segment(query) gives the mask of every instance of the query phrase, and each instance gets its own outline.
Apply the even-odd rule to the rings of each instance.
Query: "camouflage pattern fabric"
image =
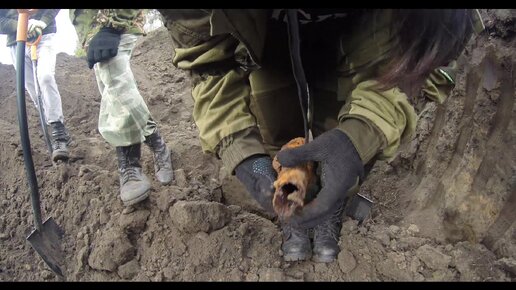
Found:
[[[122,34],[117,56],[105,62],[96,63],[94,68],[97,81],[102,97],[100,108],[98,127],[100,133],[108,143],[114,146],[127,146],[143,142],[147,136],[153,133],[156,128],[156,124],[153,120],[150,112],[143,98],[138,90],[137,85],[130,67],[130,57],[137,40],[137,36],[130,34]]]
[[[143,27],[145,23],[145,18],[146,10],[132,9],[70,9],[70,19],[75,28],[78,35],[80,45],[79,49],[86,51],[91,40],[100,29],[104,27],[110,27],[126,34],[145,35]]]

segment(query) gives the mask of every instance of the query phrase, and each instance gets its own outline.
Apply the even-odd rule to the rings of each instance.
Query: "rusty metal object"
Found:
[[[274,183],[275,192],[273,198],[273,209],[280,218],[288,218],[299,208],[304,207],[304,200],[308,190],[312,184],[317,180],[314,171],[314,166],[313,162],[308,162],[296,167],[283,167],[275,157],[272,164],[278,175],[277,179]],[[280,151],[289,148],[295,148],[305,144],[305,139],[301,137],[293,139],[283,146]]]

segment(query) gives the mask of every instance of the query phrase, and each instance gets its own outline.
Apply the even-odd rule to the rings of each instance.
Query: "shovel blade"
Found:
[[[61,247],[61,240],[63,236],[63,231],[50,216],[42,225],[41,231],[34,229],[27,238],[28,241],[34,250],[38,253],[53,272],[62,277],[63,277],[62,267],[64,256]]]

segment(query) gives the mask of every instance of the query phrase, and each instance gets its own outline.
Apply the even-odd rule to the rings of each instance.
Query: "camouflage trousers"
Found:
[[[137,36],[130,34],[122,34],[117,56],[106,61],[95,64],[94,68],[98,86],[102,96],[100,108],[98,127],[100,133],[108,143],[114,146],[126,146],[141,143],[145,140],[145,137],[153,133],[157,127],[145,102],[138,90],[137,85],[130,67],[130,59],[132,52],[137,40]]]

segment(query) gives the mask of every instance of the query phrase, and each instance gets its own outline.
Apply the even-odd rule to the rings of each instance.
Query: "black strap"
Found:
[[[287,22],[289,42],[290,54],[292,65],[293,74],[295,79],[298,90],[298,94],[302,112],[304,123],[305,143],[309,143],[309,131],[311,127],[311,122],[312,116],[309,114],[311,105],[310,100],[310,93],[308,84],[305,75],[302,63],[300,51],[300,40],[297,9],[287,9]]]

